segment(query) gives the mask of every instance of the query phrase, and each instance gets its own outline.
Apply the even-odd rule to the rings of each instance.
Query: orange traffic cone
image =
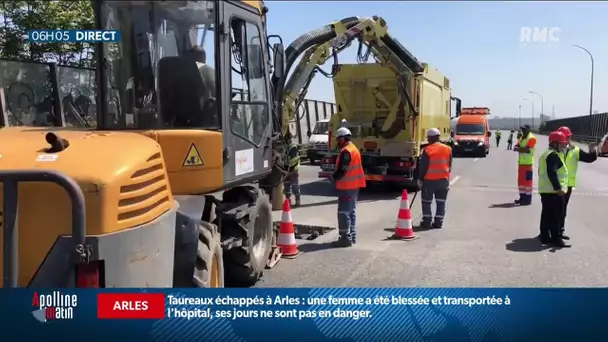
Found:
[[[398,239],[409,241],[413,240],[417,238],[414,234],[412,223],[411,214],[409,205],[408,196],[407,190],[403,190],[399,208],[398,217],[394,233],[393,238]]]
[[[292,220],[290,209],[290,203],[288,199],[284,199],[282,217],[279,228],[279,235],[278,244],[281,248],[283,255],[281,257],[291,259],[296,258],[299,254],[296,241],[293,221]]]

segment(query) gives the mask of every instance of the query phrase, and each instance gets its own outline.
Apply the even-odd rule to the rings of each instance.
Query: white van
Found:
[[[313,164],[317,161],[321,160],[323,157],[322,153],[328,151],[329,123],[329,119],[324,119],[316,122],[312,132],[310,131],[307,132],[308,137],[307,152],[306,154],[311,164]]]

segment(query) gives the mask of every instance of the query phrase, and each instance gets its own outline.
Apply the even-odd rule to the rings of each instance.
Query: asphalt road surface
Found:
[[[459,158],[454,160],[446,217],[443,229],[416,231],[418,239],[410,242],[389,240],[396,222],[400,198],[399,189],[368,189],[361,196],[357,210],[357,244],[351,248],[332,248],[330,242],[337,238],[337,229],[312,241],[298,240],[301,255],[294,260],[282,259],[275,268],[266,272],[256,287],[573,287],[608,286],[608,176],[608,158],[601,158],[593,164],[580,164],[578,186],[572,197],[567,220],[567,229],[573,248],[559,249],[541,246],[537,239],[540,213],[540,198],[536,192],[531,207],[515,207],[510,205],[518,195],[516,183],[516,153],[493,145],[488,158]],[[330,182],[317,179],[318,166],[303,165],[301,169],[302,207],[291,210],[295,223],[337,227],[337,206]],[[411,208],[414,226],[420,221],[420,196]],[[546,136],[538,136],[536,159],[547,147]],[[281,211],[273,213],[276,221],[280,220]]]

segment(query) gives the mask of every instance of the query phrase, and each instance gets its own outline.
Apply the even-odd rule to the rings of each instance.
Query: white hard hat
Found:
[[[352,135],[351,131],[347,128],[345,127],[340,127],[336,132],[336,136],[337,138],[341,137],[348,136]]]
[[[430,128],[427,132],[427,137],[434,137],[442,135],[438,128]]]

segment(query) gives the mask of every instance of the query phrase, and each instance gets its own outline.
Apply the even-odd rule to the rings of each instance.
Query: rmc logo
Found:
[[[529,47],[549,48],[557,46],[560,40],[561,28],[555,26],[553,27],[520,27],[520,47],[524,48]]]

